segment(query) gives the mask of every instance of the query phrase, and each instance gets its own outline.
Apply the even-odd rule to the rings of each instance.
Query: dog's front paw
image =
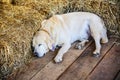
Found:
[[[56,56],[54,59],[55,62],[57,63],[62,61],[62,56]]]

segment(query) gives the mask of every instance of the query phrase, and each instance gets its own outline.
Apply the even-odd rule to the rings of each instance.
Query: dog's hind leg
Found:
[[[100,56],[101,44],[100,45],[101,38],[103,43],[104,41],[104,43],[108,41],[106,31],[105,27],[104,29],[102,22],[101,24],[100,21],[95,22],[97,23],[91,23],[90,26],[91,35],[93,38],[95,42],[95,46],[96,48],[94,52],[93,53],[94,58],[95,57],[99,57]]]
[[[100,36],[98,35],[94,36],[93,37],[95,41],[95,44],[96,48],[94,52],[93,53],[94,58],[95,57],[99,57],[100,55],[101,46],[100,41]]]

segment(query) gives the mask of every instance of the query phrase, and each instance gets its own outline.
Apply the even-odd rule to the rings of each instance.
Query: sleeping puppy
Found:
[[[56,47],[57,46],[61,46],[60,51],[59,49],[58,53],[55,58],[54,57],[55,62],[61,62],[64,54],[68,51],[71,46],[72,43],[78,40],[81,42],[77,44],[76,47],[80,49],[84,46],[85,46],[85,43],[89,41],[88,40],[89,36],[92,36],[95,42],[96,48],[94,52],[93,51],[94,56],[98,57],[100,54],[101,47],[100,40],[102,44],[103,43],[107,43],[108,41],[107,35],[106,32],[107,32],[103,21],[102,22],[101,18],[96,15],[92,13],[86,12],[71,12],[73,13],[69,13],[60,15],[55,15],[47,20],[44,20],[41,24],[42,27],[41,28],[35,35],[33,38],[33,42],[32,46],[34,47],[34,54],[38,56],[38,57],[42,57],[43,56],[50,50],[54,51]]]

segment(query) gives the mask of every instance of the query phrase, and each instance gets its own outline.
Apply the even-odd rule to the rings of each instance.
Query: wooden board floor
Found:
[[[34,60],[30,63],[26,65],[23,69],[17,72],[17,74],[13,75],[16,77],[10,77],[9,80],[45,80],[120,80],[120,44],[119,46],[115,44],[114,43],[115,39],[109,39],[109,42],[106,44],[102,44],[101,56],[98,58],[96,58],[92,56],[92,52],[94,51],[95,47],[94,41],[91,40],[89,43],[87,43],[85,47],[81,50],[74,49],[75,44],[73,44],[71,48],[64,56],[64,58],[62,62],[60,63],[54,63],[53,59],[55,56],[57,52],[57,50],[54,52],[50,52],[47,54],[42,58],[38,58]]]

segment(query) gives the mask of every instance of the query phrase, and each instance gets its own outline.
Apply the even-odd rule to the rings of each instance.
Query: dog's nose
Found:
[[[35,54],[37,57],[38,53],[39,52],[34,52],[34,56]]]

